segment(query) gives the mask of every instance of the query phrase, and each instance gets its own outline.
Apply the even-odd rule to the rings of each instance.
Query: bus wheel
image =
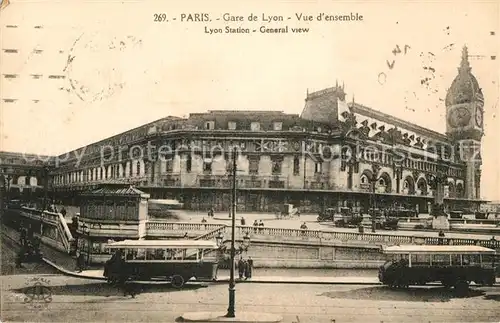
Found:
[[[452,284],[449,280],[445,280],[441,281],[442,285],[446,288],[448,289],[452,287],[453,286],[453,282]]]
[[[467,281],[461,280],[455,284],[455,288],[456,292],[460,295],[463,295],[467,293],[469,289],[469,284]]]
[[[177,288],[181,288],[184,284],[184,282],[185,282],[183,277],[179,275],[174,275],[171,280],[171,283],[173,287]]]

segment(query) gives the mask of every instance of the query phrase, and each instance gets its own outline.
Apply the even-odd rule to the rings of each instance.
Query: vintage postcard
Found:
[[[496,1],[267,1],[233,0],[54,1],[4,0],[0,2],[0,98],[1,322],[498,322],[500,318],[500,156],[499,141],[500,3]]]

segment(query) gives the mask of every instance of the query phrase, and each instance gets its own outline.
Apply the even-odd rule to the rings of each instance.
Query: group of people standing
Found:
[[[27,227],[21,224],[20,233],[20,243],[21,247],[16,257],[16,268],[23,268],[22,263],[25,262],[38,261],[42,255],[40,249],[40,238],[34,235],[34,231],[31,226]]]
[[[239,275],[239,279],[245,279],[245,280],[252,277],[253,265],[253,261],[251,257],[247,259],[243,259],[241,256],[237,264],[238,271]]]

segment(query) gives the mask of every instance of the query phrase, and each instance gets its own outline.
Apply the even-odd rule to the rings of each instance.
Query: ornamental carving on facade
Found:
[[[419,137],[418,137],[414,140],[416,140],[416,143],[412,146],[419,148],[423,148],[423,144],[424,145],[421,138]]]
[[[412,176],[414,180],[414,182],[417,182],[419,178],[420,174],[420,172],[416,170],[412,171]]]
[[[385,137],[385,143],[393,145],[403,143],[403,139],[401,131],[396,127],[395,127],[388,130]]]
[[[345,134],[356,127],[357,123],[356,117],[354,113],[345,111],[345,112],[341,113],[345,120],[344,121],[341,125],[342,130]]]

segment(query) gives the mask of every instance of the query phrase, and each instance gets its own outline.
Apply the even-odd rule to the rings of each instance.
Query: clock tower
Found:
[[[447,93],[445,102],[446,106],[446,133],[452,143],[458,148],[457,151],[458,162],[463,162],[465,166],[465,176],[464,180],[465,192],[465,198],[472,199],[479,199],[481,155],[480,153],[481,141],[483,134],[483,114],[484,100],[482,92],[477,80],[471,72],[471,68],[468,59],[468,52],[467,47],[463,47],[461,63],[458,69],[458,74],[453,81],[451,86]]]

